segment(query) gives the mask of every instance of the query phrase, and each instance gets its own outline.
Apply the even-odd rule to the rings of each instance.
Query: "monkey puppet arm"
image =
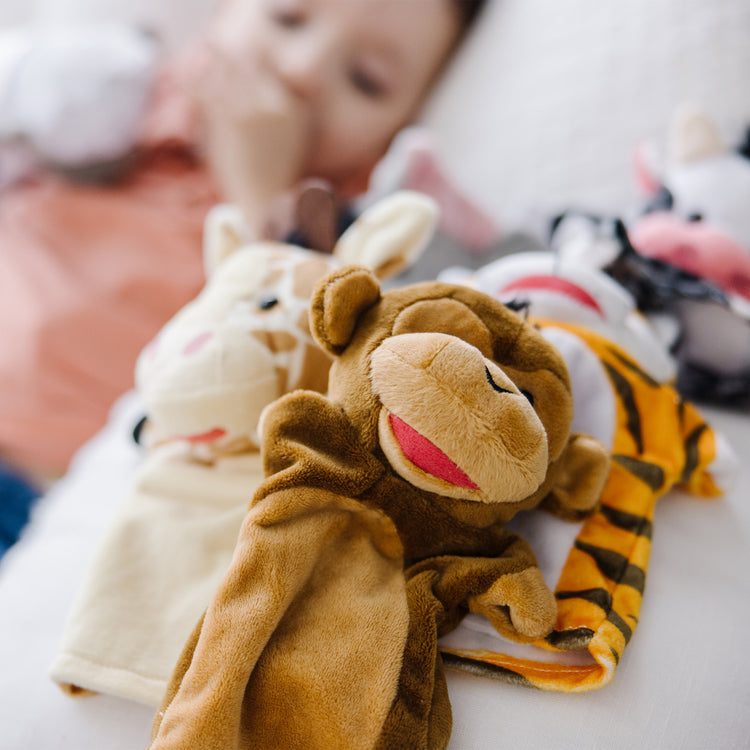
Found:
[[[546,635],[554,628],[557,609],[554,596],[546,584],[528,542],[513,533],[501,531],[499,541],[503,547],[496,557],[467,557],[448,555],[424,559],[406,570],[410,623],[397,697],[385,723],[378,750],[396,747],[406,750],[447,747],[451,732],[451,710],[442,662],[438,654],[438,638],[456,627],[468,609],[486,617],[500,634],[512,640],[529,643]],[[588,436],[572,434],[554,472],[552,484],[543,488],[545,495],[541,507],[564,519],[575,520],[588,516],[596,510],[609,469],[609,460],[603,445]]]
[[[271,475],[255,496],[242,529],[230,568],[182,655],[153,728],[151,749],[210,747],[223,749],[297,747],[334,749],[373,748],[395,696],[408,627],[408,617],[401,546],[394,526],[381,511],[369,508],[347,496],[318,487],[331,470],[339,476],[339,485],[369,484],[374,478],[364,459],[351,444],[351,434],[339,411],[331,408],[325,430],[305,431],[304,420],[296,425],[306,437],[304,446],[272,419],[270,431],[274,436],[265,467]],[[335,464],[326,461],[326,454],[339,456]]]
[[[594,514],[600,505],[602,491],[609,475],[611,460],[606,447],[600,441],[588,435],[575,433],[570,436],[562,456],[559,460],[554,483],[541,502],[539,507],[548,512],[567,521],[580,521]]]
[[[436,624],[438,638],[453,629],[468,610],[487,616],[502,635],[518,642],[531,642],[549,632],[554,624],[556,608],[554,597],[546,584],[529,544],[517,535],[507,532],[507,546],[498,557],[467,557],[448,555],[422,561],[411,566],[406,573],[410,584],[418,579],[423,582],[420,587],[425,594],[439,602],[443,611]]]
[[[467,557],[448,555],[426,559],[414,564],[406,571],[410,624],[398,694],[384,727],[379,750],[395,747],[410,749],[447,747],[451,729],[451,709],[441,660],[438,656],[438,638],[456,627],[467,609],[485,616],[502,635],[516,641],[530,642],[549,633],[553,628],[557,609],[554,597],[545,582],[530,546],[521,537],[502,531],[499,541],[505,546],[496,557]],[[589,436],[573,434],[569,439],[550,482],[540,491],[545,493],[542,507],[558,516],[572,520],[588,516],[596,510],[609,469],[609,460],[603,445]],[[403,745],[406,736],[413,744]]]
[[[401,750],[420,750],[447,747],[451,731],[451,710],[442,661],[438,649],[438,638],[453,629],[468,609],[487,616],[498,630],[511,639],[527,642],[548,633],[554,625],[556,610],[554,596],[547,587],[529,545],[515,534],[507,533],[507,548],[497,557],[491,558],[448,555],[424,560],[407,569],[407,595],[410,620],[397,696],[387,718],[377,749],[382,750],[397,747]]]
[[[556,605],[554,597],[544,580],[531,547],[524,539],[509,531],[499,529],[497,554],[492,557],[447,555],[429,558],[411,565],[406,572],[410,597],[410,611],[424,611],[430,608],[423,605],[415,606],[415,596],[433,601],[434,618],[425,629],[434,640],[455,628],[467,610],[486,616],[503,636],[519,642],[532,642],[550,632],[555,622]],[[572,434],[547,483],[539,491],[545,494],[541,507],[563,518],[575,519],[592,514],[599,505],[602,489],[609,471],[609,460],[604,446],[590,436]]]

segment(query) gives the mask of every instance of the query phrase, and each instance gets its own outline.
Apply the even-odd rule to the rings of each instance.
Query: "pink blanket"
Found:
[[[195,295],[203,283],[201,238],[204,214],[218,199],[208,175],[184,143],[163,144],[143,150],[136,168],[123,182],[107,187],[71,183],[48,174],[0,193],[0,317],[3,321],[0,354],[0,454],[33,470],[51,473],[63,471],[75,449],[102,426],[113,400],[132,385],[133,364],[139,351],[173,313]]]

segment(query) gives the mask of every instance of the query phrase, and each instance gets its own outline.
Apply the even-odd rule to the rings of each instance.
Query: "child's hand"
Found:
[[[299,180],[308,146],[309,122],[304,102],[285,87],[281,81],[240,48],[233,40],[222,37],[209,39],[194,63],[192,88],[203,115],[207,155],[226,198],[240,206],[252,232],[263,237],[273,202]]]

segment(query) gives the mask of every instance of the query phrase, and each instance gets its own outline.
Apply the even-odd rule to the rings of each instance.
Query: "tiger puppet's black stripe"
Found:
[[[519,684],[531,684],[542,689],[576,692],[597,688],[609,683],[638,624],[652,541],[654,512],[657,499],[678,484],[698,495],[709,497],[721,494],[709,470],[717,449],[715,433],[689,402],[683,400],[671,385],[658,383],[611,342],[586,329],[554,323],[580,337],[598,357],[611,384],[616,413],[611,468],[598,511],[583,523],[557,581],[558,620],[552,633],[536,645],[548,652],[537,661],[498,652],[466,649],[447,649],[455,658],[448,658],[446,666],[482,673],[481,664],[490,664],[495,678],[510,673],[524,678]],[[573,653],[578,659],[562,658],[556,662],[550,651]]]

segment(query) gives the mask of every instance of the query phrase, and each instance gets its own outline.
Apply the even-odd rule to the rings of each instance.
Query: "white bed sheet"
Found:
[[[107,427],[78,452],[66,477],[56,484],[39,503],[21,540],[0,561],[0,746],[6,750],[53,750],[72,747],[78,750],[116,750],[147,746],[153,709],[141,705],[101,695],[77,698],[66,695],[47,675],[52,657],[56,655],[67,611],[89,565],[101,536],[127,493],[130,479],[139,459],[139,450],[128,434],[143,411],[136,397],[131,393],[116,404]]]
[[[633,156],[636,145],[649,141],[663,154],[669,121],[679,105],[689,101],[711,114],[727,143],[735,146],[750,123],[750,87],[747,82],[750,65],[750,2],[746,0],[564,0],[488,0],[487,10],[430,103],[424,119],[435,130],[448,173],[507,230],[527,228],[530,221],[570,205],[608,212],[628,213],[641,202],[633,174]]]
[[[750,566],[750,420],[746,415],[703,409],[712,424],[724,432],[741,456],[740,476],[733,490],[722,499],[708,501],[673,492],[661,500],[656,512],[654,542],[641,620],[611,685],[601,690],[577,695],[542,692],[451,671],[447,680],[455,715],[451,750],[480,750],[492,748],[582,750],[596,749],[687,750],[748,747],[750,736],[750,675],[744,662],[744,637],[750,617],[747,572]],[[47,670],[57,648],[66,613],[98,541],[126,492],[139,453],[128,435],[141,410],[135,395],[129,394],[118,402],[107,427],[80,451],[67,478],[57,484],[38,508],[28,532],[0,563],[0,747],[10,750],[130,750],[147,746],[153,708],[101,695],[72,698],[62,692],[48,677]]]

